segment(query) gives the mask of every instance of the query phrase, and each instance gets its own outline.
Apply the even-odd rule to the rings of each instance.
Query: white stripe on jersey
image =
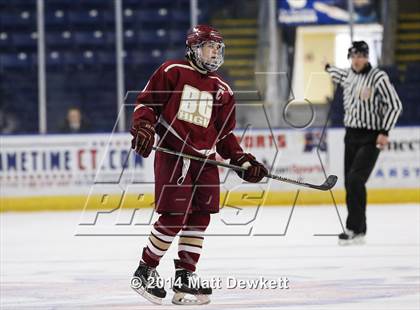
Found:
[[[167,72],[171,69],[175,67],[179,67],[189,69],[189,70],[196,71],[197,70],[192,67],[187,65],[181,64],[172,64],[170,65],[163,70],[166,72]],[[233,95],[233,92],[229,85],[225,82],[220,79],[219,77],[213,76],[208,76],[209,78],[216,79],[222,84],[227,87],[228,90],[230,95]],[[147,88],[147,85],[146,86]]]
[[[182,64],[172,64],[170,65],[163,70],[166,72],[167,72],[171,69],[175,67],[180,67],[188,69],[193,71],[197,71],[195,69],[190,66]]]
[[[139,109],[145,107],[143,108],[147,108],[153,111],[154,111],[152,108],[142,104],[139,104],[135,106],[134,111],[134,112],[138,110]]]

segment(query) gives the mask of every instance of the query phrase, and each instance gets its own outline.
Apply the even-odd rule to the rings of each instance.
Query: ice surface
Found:
[[[341,247],[337,245],[337,237],[330,235],[340,233],[341,225],[336,211],[333,206],[289,207],[275,207],[238,209],[228,207],[220,215],[214,215],[210,226],[197,272],[202,278],[221,277],[222,289],[215,290],[210,305],[185,307],[189,309],[363,309],[420,309],[420,207],[416,205],[373,205],[368,207],[368,227],[367,244],[363,246]],[[122,225],[100,217],[97,225],[103,225],[106,230],[96,230],[95,226],[78,227],[81,212],[41,212],[37,213],[1,213],[1,309],[163,309],[181,307],[170,304],[171,290],[161,307],[150,304],[130,288],[129,283],[147,236],[139,236],[138,226],[134,222]],[[271,280],[287,276],[290,289],[228,289],[225,282],[228,276],[243,280],[257,279],[261,276]],[[172,258],[176,257],[176,244],[174,244],[162,261],[158,269],[163,277],[170,278],[173,274]],[[132,217],[133,209],[118,214],[119,221]],[[339,207],[340,218],[345,219],[346,212],[343,207]],[[137,222],[142,222],[141,216],[148,210],[136,213]],[[105,231],[107,236],[85,236]],[[84,235],[75,237],[75,232]],[[108,214],[108,219],[114,218]]]

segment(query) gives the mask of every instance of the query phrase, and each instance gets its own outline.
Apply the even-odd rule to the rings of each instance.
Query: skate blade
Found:
[[[195,295],[179,292],[175,292],[175,293],[172,299],[172,303],[178,305],[200,305],[209,304],[210,300],[209,295],[202,295],[204,294]]]
[[[161,305],[162,305],[162,298],[157,297],[147,292],[144,287],[136,283],[139,283],[137,282],[133,284],[133,279],[131,282],[131,288],[135,291],[140,295],[149,301],[154,304]]]
[[[364,237],[357,237],[353,239],[345,240],[339,239],[338,242],[339,245],[342,246],[359,245],[364,245],[366,242]]]

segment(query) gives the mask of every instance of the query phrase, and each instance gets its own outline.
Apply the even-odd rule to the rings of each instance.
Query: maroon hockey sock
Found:
[[[148,266],[154,267],[158,266],[160,260],[166,252],[170,246],[173,240],[178,233],[181,229],[183,225],[184,219],[184,215],[162,214],[153,226],[151,233],[150,233],[147,245],[143,248],[142,259]]]
[[[176,264],[175,268],[182,268],[186,269],[190,271],[195,271],[197,263],[200,257],[204,237],[203,235],[210,221],[210,214],[197,213],[193,213],[188,217],[186,225],[183,228],[180,234],[179,242],[178,247],[178,255],[180,260]]]

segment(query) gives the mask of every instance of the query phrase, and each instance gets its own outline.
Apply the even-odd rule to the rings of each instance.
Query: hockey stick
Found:
[[[337,175],[329,175],[323,184],[319,185],[313,184],[291,179],[286,178],[278,175],[268,174],[266,177],[292,184],[310,188],[318,190],[325,191],[329,190],[334,187],[337,181]],[[189,159],[207,163],[239,171],[245,171],[248,169],[242,167],[233,165],[226,163],[218,161],[186,154],[161,147],[157,147],[153,146],[154,150],[174,155],[183,157]]]

